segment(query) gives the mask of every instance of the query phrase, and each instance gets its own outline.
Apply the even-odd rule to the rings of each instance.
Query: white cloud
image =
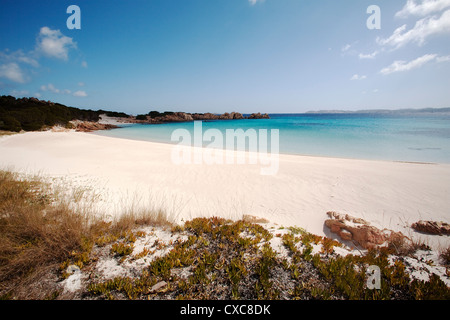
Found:
[[[424,0],[420,3],[418,3],[414,0],[408,0],[404,7],[400,11],[395,14],[396,17],[405,18],[411,15],[418,16],[425,16],[433,13],[438,12],[450,7],[450,0]]]
[[[42,85],[41,88],[42,91],[49,91],[55,93],[60,93],[60,90],[56,88],[53,84],[50,84],[46,85]]]
[[[68,60],[68,52],[70,48],[77,48],[76,44],[72,38],[65,36],[58,30],[53,30],[47,27],[41,27],[37,42],[37,49],[41,52],[50,57],[64,60]]]
[[[23,55],[21,56],[20,56],[16,59],[20,62],[22,62],[32,66],[36,68],[39,67],[39,64],[37,60],[28,56]]]
[[[24,83],[30,78],[26,76],[27,72],[27,65],[35,67],[39,66],[37,60],[32,57],[32,53],[26,54],[21,50],[11,52],[7,49],[0,53],[0,77],[6,78],[13,82]]]
[[[71,94],[76,97],[86,97],[87,95],[88,94],[84,91],[80,90],[73,92],[71,91],[73,90],[65,89],[61,90],[57,88],[52,84],[50,83],[51,84],[43,85],[40,87],[41,91],[46,91],[55,93],[60,94],[64,94],[69,95]]]
[[[436,59],[436,61],[440,63],[441,62],[449,62],[450,60],[450,55],[446,56],[444,56],[438,57]]]
[[[0,60],[1,60],[5,62],[9,62],[24,63],[32,66],[37,68],[39,65],[38,61],[33,57],[33,53],[31,52],[27,54],[23,53],[22,49],[11,53],[7,53],[7,49],[6,52],[0,52]]]
[[[369,54],[364,54],[360,53],[359,55],[359,59],[373,59],[378,55],[379,51],[374,51],[373,53]]]
[[[252,4],[252,6],[258,3],[259,2],[264,2],[264,0],[248,0],[251,6]]]
[[[12,96],[19,97],[19,96],[22,97],[27,95],[30,93],[26,90],[14,90],[10,93]]]
[[[361,76],[357,74],[355,74],[349,79],[352,80],[363,80],[367,78],[367,76],[363,75]]]
[[[1,65],[0,66],[0,77],[6,78],[14,82],[21,83],[25,83],[26,81],[23,72],[18,64],[14,62],[13,62]]]
[[[391,65],[387,67],[382,69],[380,72],[384,75],[386,75],[397,72],[402,72],[407,71],[418,68],[431,61],[435,59],[436,59],[437,55],[435,54],[427,54],[425,55],[420,57],[414,60],[409,62],[401,61],[394,61]]]
[[[419,45],[423,45],[428,37],[433,35],[450,33],[450,10],[446,10],[440,17],[435,16],[427,17],[416,22],[415,26],[407,32],[406,29],[406,24],[396,29],[392,35],[388,39],[377,38],[377,43],[381,45],[388,45],[397,49],[411,42],[415,42]]]
[[[80,97],[86,97],[87,95],[88,94],[84,91],[80,90],[75,92],[74,91],[73,96]]]
[[[359,41],[356,41],[352,43],[348,43],[342,46],[340,50],[342,56],[347,56],[345,55],[353,56],[358,55],[357,49],[356,51],[355,48],[357,45]]]
[[[351,47],[351,45],[350,44],[346,44],[346,45],[342,47],[341,51],[344,52],[348,51]]]

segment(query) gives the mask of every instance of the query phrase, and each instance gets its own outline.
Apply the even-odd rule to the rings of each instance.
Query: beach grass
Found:
[[[16,292],[20,296],[26,297],[38,294],[39,288],[34,288],[37,280],[46,276],[49,270],[66,258],[74,250],[78,249],[81,245],[82,236],[86,234],[87,224],[84,218],[69,210],[67,206],[62,203],[51,205],[52,201],[51,196],[46,191],[46,185],[37,179],[26,180],[20,179],[16,174],[6,171],[0,171],[0,291],[2,296],[7,297]]]
[[[252,299],[320,299],[355,300],[374,299],[450,299],[450,288],[436,275],[431,273],[428,280],[413,279],[407,271],[405,256],[412,256],[412,250],[399,250],[401,244],[397,243],[382,249],[372,249],[361,255],[350,251],[344,256],[335,253],[344,247],[341,242],[312,234],[299,227],[268,229],[262,226],[268,222],[248,215],[237,221],[217,217],[207,218],[196,218],[178,226],[170,222],[164,212],[147,210],[130,211],[116,219],[106,221],[70,206],[71,200],[60,196],[65,193],[39,177],[22,177],[10,171],[0,171],[0,299],[188,299],[193,300]],[[138,260],[142,262],[140,271],[134,271],[134,276],[120,275],[110,278],[99,277],[96,267],[100,260],[114,261],[123,268]],[[70,270],[78,270],[85,275],[83,283],[76,293],[67,293],[60,284],[74,275]],[[367,284],[368,268],[372,265],[379,266],[382,286],[376,290],[369,289]],[[157,237],[138,251],[138,244],[149,242],[146,237],[160,229],[171,235],[166,242]],[[81,201],[83,192],[76,192],[70,195],[73,201]],[[278,243],[284,248],[284,254],[274,250],[272,243]],[[442,251],[441,257],[448,264],[449,249]]]
[[[84,194],[79,191],[70,194],[69,198],[60,196],[65,193],[62,186],[51,186],[39,176],[23,178],[16,173],[10,171],[0,170],[0,298],[7,299],[15,298],[26,299],[43,299],[52,294],[52,284],[45,288],[45,282],[51,283],[61,275],[67,266],[72,264],[82,267],[90,260],[89,256],[95,241],[108,235],[112,238],[124,233],[134,227],[143,224],[151,224],[166,225],[170,224],[162,213],[140,212],[127,214],[112,222],[106,222],[89,215],[86,211],[78,212],[70,204],[80,201]]]

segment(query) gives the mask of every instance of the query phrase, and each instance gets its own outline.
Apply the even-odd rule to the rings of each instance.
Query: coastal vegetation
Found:
[[[86,212],[80,213],[69,204],[80,201],[83,196],[82,190],[67,196],[50,182],[38,177],[22,177],[10,171],[0,171],[0,298],[5,299],[249,299],[405,299],[450,299],[450,289],[438,274],[430,273],[427,279],[417,279],[410,270],[415,252],[405,251],[402,255],[391,246],[363,251],[352,250],[336,240],[312,234],[301,228],[276,226],[265,226],[266,221],[246,215],[236,222],[217,217],[192,219],[179,226],[169,221],[163,212],[150,212],[130,213],[112,221],[94,217]],[[368,268],[371,264],[380,267],[381,285],[380,289],[372,289],[367,286]],[[445,277],[449,276],[448,249],[442,252],[440,259],[447,268]],[[416,260],[420,270],[433,266],[437,262]],[[123,273],[105,272],[105,265],[112,265]],[[66,289],[75,280],[79,281],[75,289]]]
[[[18,132],[22,130],[27,131],[32,131],[41,130],[42,128],[56,126],[54,125],[68,126],[70,121],[74,120],[91,121],[99,121],[99,111],[85,110],[72,107],[68,107],[62,104],[39,100],[35,98],[25,98],[17,99],[11,96],[0,96],[0,130],[2,130]]]
[[[10,96],[0,96],[0,131],[20,132],[21,131],[37,131],[58,126],[65,127],[69,129],[74,129],[73,121],[83,121],[86,128],[82,127],[80,131],[86,131],[112,128],[112,126],[107,128],[99,127],[95,124],[99,121],[101,115],[105,115],[109,117],[118,118],[123,122],[134,123],[148,123],[187,122],[197,120],[218,120],[253,119],[268,119],[270,115],[257,113],[245,116],[240,113],[234,112],[221,114],[203,113],[191,113],[166,111],[165,112],[151,111],[147,114],[140,114],[134,117],[123,112],[108,111],[102,109],[95,111],[90,109],[88,110],[65,106],[63,104],[40,100],[36,98],[17,98]]]

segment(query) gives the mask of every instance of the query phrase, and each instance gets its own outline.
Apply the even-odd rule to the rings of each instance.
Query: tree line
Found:
[[[22,130],[29,131],[33,131],[40,130],[44,128],[59,125],[68,127],[70,121],[76,120],[87,121],[98,121],[101,114],[105,114],[111,117],[129,117],[125,113],[119,112],[100,110],[95,111],[91,110],[86,110],[73,107],[69,107],[61,104],[48,101],[39,100],[35,98],[17,98],[10,96],[0,96],[0,130],[13,131],[18,132]]]

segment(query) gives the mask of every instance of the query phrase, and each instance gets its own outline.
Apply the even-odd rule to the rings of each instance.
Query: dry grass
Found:
[[[450,266],[450,247],[446,248],[448,249],[442,250],[442,253],[441,251],[440,256],[444,262],[444,263],[446,266]]]
[[[41,295],[32,289],[36,280],[53,267],[57,265],[81,244],[81,236],[87,231],[87,221],[83,218],[70,210],[63,204],[50,205],[51,199],[45,192],[45,185],[37,180],[24,181],[19,179],[17,175],[10,172],[0,171],[0,296],[26,298]]]
[[[92,280],[84,294],[89,298],[106,297],[151,298],[157,295],[149,291],[157,282],[164,280],[169,284],[159,298],[210,299],[346,299],[450,299],[450,290],[438,276],[431,276],[428,282],[415,280],[411,282],[403,262],[399,259],[391,266],[388,261],[388,254],[410,254],[411,250],[424,247],[424,243],[411,243],[400,240],[392,243],[390,248],[369,251],[366,256],[333,256],[333,247],[340,243],[311,234],[300,228],[290,228],[290,233],[283,235],[282,240],[290,258],[276,256],[269,243],[273,235],[254,221],[265,222],[257,218],[246,216],[243,220],[234,222],[219,218],[199,218],[186,222],[184,226],[172,227],[172,231],[189,235],[187,240],[175,243],[169,252],[151,261],[139,278],[118,277],[111,280]],[[73,206],[69,200],[83,202],[87,199],[80,190],[64,198],[62,186],[46,184],[41,178],[20,179],[15,173],[0,170],[0,299],[69,299],[58,284],[67,275],[68,266],[77,265],[90,280],[96,277],[92,267],[98,259],[99,248],[110,245],[109,254],[118,259],[127,259],[140,232],[133,232],[141,226],[172,226],[163,212],[130,209],[126,214],[110,222],[92,218],[88,213]],[[384,283],[381,290],[374,292],[367,289],[364,268],[367,264],[380,266]],[[172,272],[181,268],[191,269],[191,275],[187,278],[172,277]],[[313,244],[323,245],[323,252],[312,254]],[[443,251],[441,257],[448,263],[450,254],[448,249]]]
[[[140,226],[152,225],[153,226],[166,226],[171,227],[172,223],[168,219],[167,215],[163,211],[159,211],[155,212],[150,210],[140,210],[136,211],[131,211],[119,216],[119,217],[112,222],[112,231],[119,231],[130,230]]]
[[[60,266],[69,261],[74,260],[74,256],[81,260],[86,259],[95,240],[100,234],[130,229],[142,224],[168,224],[162,211],[156,214],[150,212],[128,213],[110,224],[99,220],[95,221],[84,212],[80,213],[73,210],[70,205],[70,199],[63,199],[58,196],[61,190],[55,190],[38,178],[20,179],[18,175],[9,171],[0,171],[0,299],[45,299],[52,295],[54,289],[51,285],[45,287],[46,278],[59,278]]]

